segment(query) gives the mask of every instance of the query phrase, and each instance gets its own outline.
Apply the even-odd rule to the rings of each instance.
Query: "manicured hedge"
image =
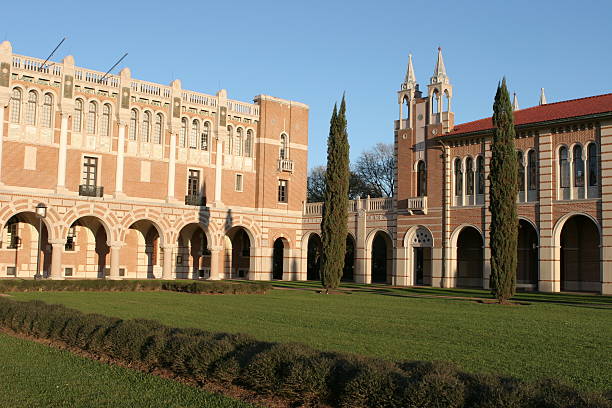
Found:
[[[173,281],[151,280],[34,280],[12,279],[10,280],[0,280],[0,292],[53,291],[117,291],[121,292],[146,291],[158,291],[162,290],[202,294],[260,294],[265,293],[273,287],[268,283],[262,283],[214,281],[185,281],[177,280]]]
[[[287,399],[294,405],[316,406],[322,404],[340,407],[496,407],[565,408],[574,407],[595,408],[612,407],[611,401],[601,394],[583,392],[554,380],[547,380],[531,383],[501,376],[470,374],[461,371],[452,364],[440,362],[394,362],[348,354],[317,351],[302,344],[282,344],[258,341],[248,335],[206,332],[202,330],[172,328],[149,320],[125,320],[94,314],[87,314],[59,305],[51,305],[38,301],[20,302],[0,297],[0,326],[35,337],[63,342],[96,355],[108,357],[150,370],[163,369],[201,383],[212,381],[223,384],[231,383],[261,394]]]

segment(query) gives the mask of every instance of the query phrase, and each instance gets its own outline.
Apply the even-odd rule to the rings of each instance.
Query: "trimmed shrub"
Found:
[[[495,408],[501,407],[552,408],[612,408],[610,399],[600,393],[586,393],[555,380],[546,380],[530,383],[516,379],[488,374],[466,374],[453,364],[442,362],[395,362],[348,354],[318,351],[304,345],[292,343],[282,344],[258,341],[247,335],[239,334],[213,333],[193,328],[172,328],[153,321],[140,319],[125,320],[94,314],[87,314],[59,305],[51,305],[38,301],[20,302],[0,297],[0,326],[35,337],[61,341],[70,346],[85,350],[99,357],[107,357],[128,364],[134,364],[146,370],[164,369],[182,377],[189,378],[201,384],[210,381],[234,384],[262,394],[283,398],[295,405],[316,406],[323,404],[342,407],[460,407]]]

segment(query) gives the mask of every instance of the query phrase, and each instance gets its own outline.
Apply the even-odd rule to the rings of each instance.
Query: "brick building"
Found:
[[[10,42],[0,44],[0,151],[0,277],[34,277],[39,239],[42,247],[40,264],[43,275],[54,279],[87,278],[228,278],[301,280],[318,279],[321,203],[305,203],[308,135],[308,107],[304,104],[259,94],[250,104],[229,99],[225,90],[209,95],[182,89],[177,79],[168,86],[133,79],[127,67],[116,76],[77,67],[72,56],[43,66],[42,60],[13,54]],[[490,154],[491,118],[455,126],[452,105],[453,90],[439,50],[434,73],[427,86],[427,96],[418,88],[411,61],[398,94],[399,118],[394,124],[398,179],[395,198],[350,200],[345,278],[363,283],[383,282],[401,285],[488,287],[490,256],[488,241],[488,169]],[[593,97],[547,104],[543,95],[539,106],[515,111],[517,156],[520,164],[518,285],[528,290],[612,292],[612,159],[612,93]],[[48,207],[45,219],[36,218],[35,209],[40,202]]]

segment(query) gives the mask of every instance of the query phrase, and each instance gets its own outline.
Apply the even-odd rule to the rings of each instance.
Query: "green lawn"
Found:
[[[104,364],[44,345],[0,334],[0,406],[5,407],[52,408],[69,407],[120,407],[133,408],[137,407],[158,408],[214,407],[219,408],[240,407],[245,408],[254,406],[202,391],[174,381],[168,380],[126,368]]]
[[[354,352],[392,359],[453,361],[471,372],[500,372],[526,379],[542,377],[558,377],[585,389],[612,390],[612,361],[610,357],[612,342],[612,298],[586,295],[549,295],[527,294],[518,297],[531,304],[520,306],[502,306],[441,297],[437,295],[488,297],[486,291],[475,291],[423,289],[394,289],[387,287],[348,285],[353,290],[351,294],[323,295],[307,290],[275,290],[265,295],[223,296],[208,296],[161,292],[135,293],[12,293],[16,299],[38,299],[53,303],[60,303],[88,312],[96,312],[123,318],[139,317],[158,320],[172,326],[197,327],[212,331],[245,332],[263,340],[304,342],[320,349]],[[306,288],[309,284],[278,284],[292,288]]]

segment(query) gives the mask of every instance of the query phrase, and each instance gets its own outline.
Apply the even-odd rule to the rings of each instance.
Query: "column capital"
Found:
[[[65,245],[65,241],[61,239],[50,239],[52,240],[48,240],[48,243],[52,245],[54,247],[59,246],[63,246]]]
[[[178,245],[176,244],[165,244],[161,246],[162,249],[166,251],[167,250],[172,250],[178,247]]]
[[[121,241],[107,241],[107,245],[111,248],[117,249],[121,249],[124,245],[125,247],[125,243]]]

